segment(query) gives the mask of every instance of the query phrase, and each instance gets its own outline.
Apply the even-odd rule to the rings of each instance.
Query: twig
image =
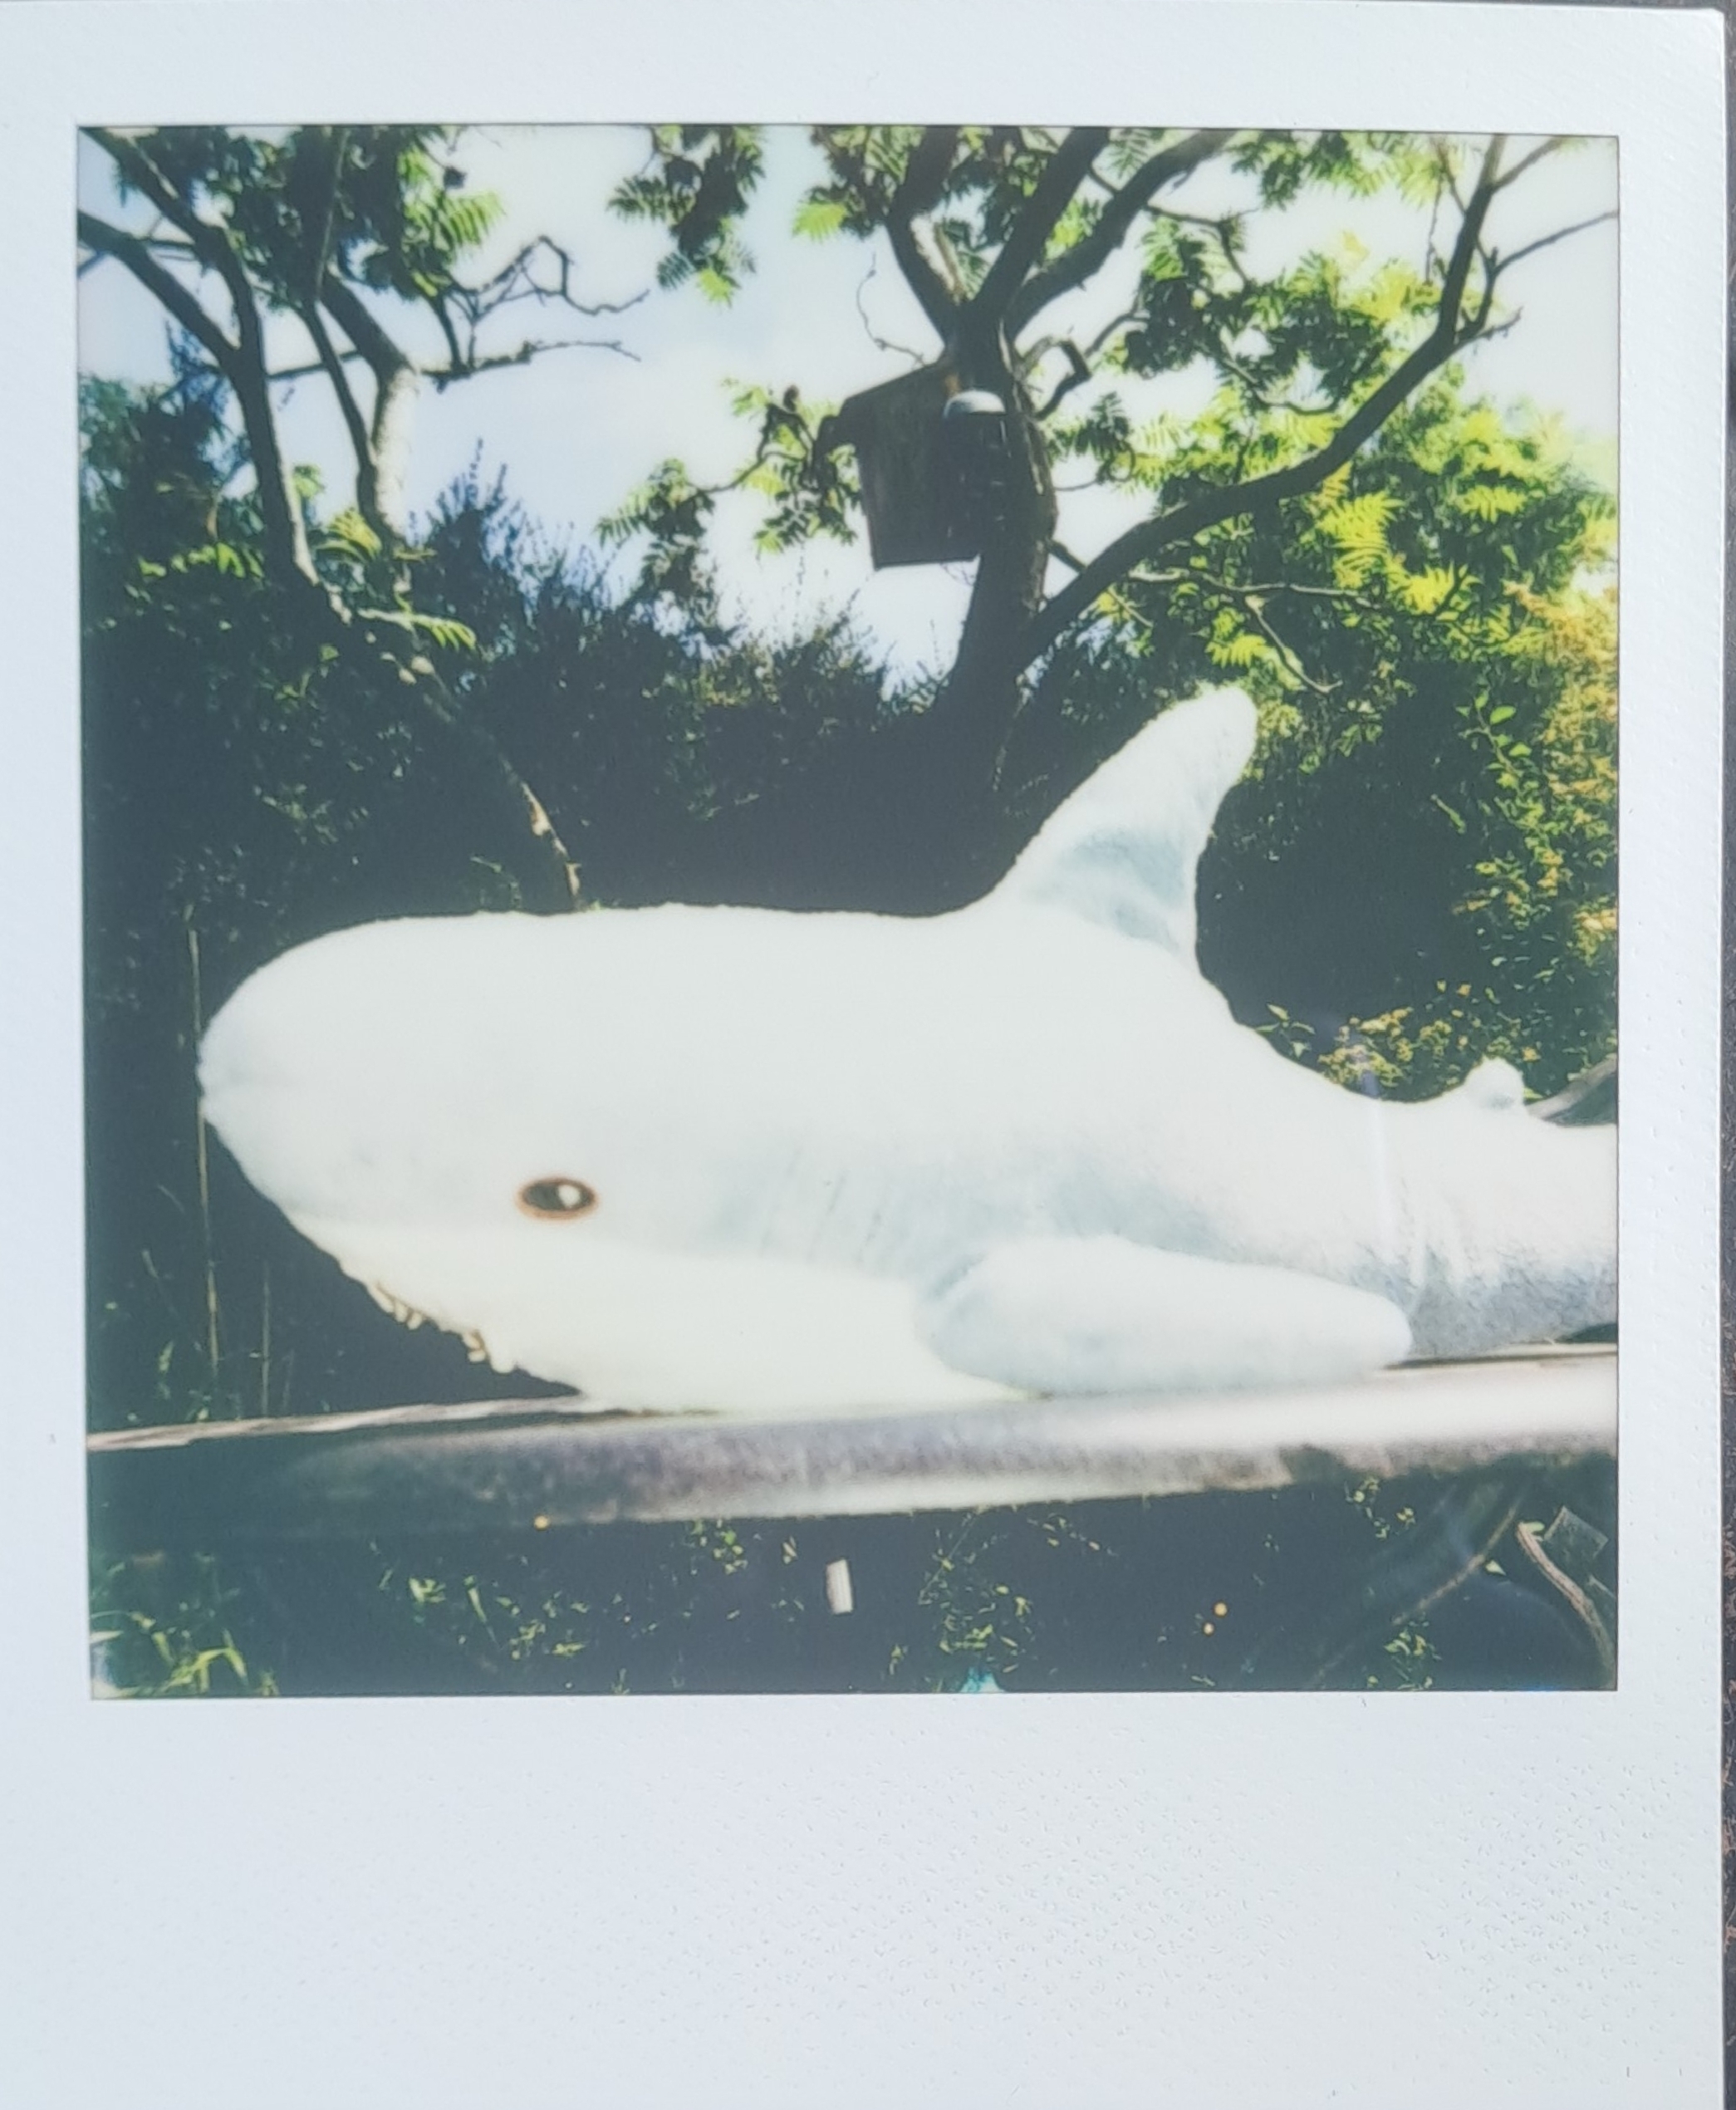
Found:
[[[424,375],[439,390],[481,373],[526,365],[548,352],[576,348],[610,350],[639,364],[641,356],[617,340],[578,339],[544,341],[529,340],[511,351],[480,357],[468,356],[456,368],[423,370]]]
[[[1258,597],[1243,596],[1243,606],[1279,655],[1291,675],[1311,691],[1322,696],[1329,696],[1337,692],[1341,684],[1316,680],[1307,672],[1296,650],[1275,630]]]
[[[1498,191],[1506,189],[1532,167],[1546,157],[1559,150],[1566,142],[1562,137],[1554,137],[1545,140],[1539,146],[1523,156],[1504,173],[1494,187]]]
[[[1062,351],[1068,361],[1070,370],[1057,385],[1045,404],[1035,414],[1039,421],[1047,420],[1070,393],[1092,379],[1091,370],[1085,358],[1070,340],[1063,340],[1053,347]]]
[[[1619,216],[1616,209],[1612,209],[1557,230],[1498,258],[1498,272],[1511,268],[1517,263],[1571,236],[1599,224],[1616,220]]]
[[[877,263],[870,258],[868,269],[855,289],[855,302],[865,333],[878,350],[895,353],[910,361],[914,366],[919,366],[925,363],[924,356],[914,349],[884,338],[875,331],[869,319],[863,301],[863,295],[866,287],[877,275]]]

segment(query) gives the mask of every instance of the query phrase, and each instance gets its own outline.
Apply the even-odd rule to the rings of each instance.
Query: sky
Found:
[[[498,192],[508,211],[468,273],[483,278],[533,236],[547,233],[576,258],[580,298],[635,305],[594,319],[521,307],[497,319],[494,347],[509,350],[522,334],[592,340],[441,391],[424,389],[417,412],[407,497],[421,518],[473,460],[486,481],[504,469],[508,490],[553,542],[594,547],[596,528],[663,459],[677,457],[700,482],[722,482],[742,466],[754,433],[728,410],[736,385],[799,385],[805,397],[831,403],[910,368],[939,348],[883,239],[809,241],[788,232],[802,191],[818,177],[818,157],[797,127],[768,132],[766,170],[742,230],[758,265],[733,303],[714,306],[693,287],[655,288],[664,232],[608,212],[608,195],[645,159],[645,133],[622,128],[502,126],[468,131],[457,157],[474,189]],[[1612,478],[1617,400],[1616,226],[1606,221],[1518,263],[1501,287],[1516,326],[1465,356],[1472,390],[1557,415]],[[949,665],[970,591],[971,566],[870,568],[865,540],[767,557],[753,547],[759,502],[745,493],[720,501],[714,542],[725,611],[768,635],[787,635],[846,609],[900,675]],[[1430,214],[1391,195],[1364,201],[1328,192],[1249,221],[1250,267],[1310,249],[1338,252],[1351,234],[1369,252],[1369,268],[1390,255],[1421,263]],[[1545,159],[1495,201],[1488,234],[1503,253],[1616,206],[1615,143],[1595,140]],[[116,263],[104,261],[80,281],[81,366],[92,375],[148,381],[168,373],[163,313]],[[316,379],[286,390],[282,424],[292,458],[318,465],[334,499],[353,488],[353,465],[329,391]],[[1083,488],[1062,493],[1060,539],[1087,556],[1139,516],[1127,497]],[[1136,418],[1198,410],[1213,385],[1199,369],[1147,383],[1112,380]],[[1189,213],[1217,213],[1243,202],[1245,184],[1210,164],[1164,197]],[[1111,313],[1130,279],[1108,270],[1050,316],[1087,333]],[[149,214],[115,199],[106,155],[82,142],[81,204],[136,228]],[[296,365],[308,351],[297,324],[274,323],[274,360]],[[400,329],[401,341],[438,357],[431,321],[425,336]],[[635,562],[631,545],[606,559],[624,584]]]

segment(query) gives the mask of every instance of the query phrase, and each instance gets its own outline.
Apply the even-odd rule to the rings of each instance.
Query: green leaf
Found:
[[[812,194],[799,204],[792,221],[793,232],[808,239],[825,239],[846,226],[849,209],[843,199]]]
[[[412,613],[409,620],[414,627],[421,631],[438,647],[449,650],[475,651],[478,641],[476,632],[468,625],[456,619]]]

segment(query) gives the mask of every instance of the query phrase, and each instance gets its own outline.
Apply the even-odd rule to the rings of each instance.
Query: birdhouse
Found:
[[[962,529],[979,552],[993,525],[1004,513],[1008,465],[1008,439],[1006,407],[1000,396],[984,390],[967,390],[953,395],[945,404],[942,422],[942,449],[953,483]]]
[[[925,368],[857,395],[843,405],[832,425],[832,444],[850,444],[856,450],[874,567],[964,562],[978,556],[1005,488],[1008,444],[1005,405],[988,390],[958,390],[954,377],[944,369]]]

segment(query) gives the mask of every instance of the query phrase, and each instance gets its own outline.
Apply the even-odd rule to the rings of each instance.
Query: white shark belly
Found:
[[[473,1351],[503,1373],[517,1368],[581,1390],[594,1406],[677,1411],[698,1407],[741,1416],[832,1413],[880,1408],[967,1406],[1021,1396],[1020,1388],[966,1373],[940,1358],[918,1336],[914,1290],[898,1278],[762,1254],[683,1254],[618,1245],[589,1249],[577,1274],[557,1244],[504,1234],[492,1251],[427,1228],[296,1219],[297,1229],[335,1256],[345,1270],[476,1343]]]

